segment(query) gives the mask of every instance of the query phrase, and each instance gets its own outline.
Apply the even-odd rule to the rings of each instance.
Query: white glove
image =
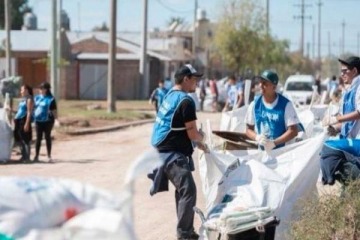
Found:
[[[54,123],[54,127],[56,127],[56,128],[60,127],[61,123],[60,125],[60,122],[56,119]]]
[[[206,139],[206,136],[205,131],[204,133],[201,127],[199,130],[199,134],[202,135],[203,139],[202,137],[201,143],[205,143]]]
[[[334,124],[338,123],[338,121],[336,117],[337,116],[333,116],[329,117],[330,116],[325,116],[322,122],[322,125],[325,127],[330,125],[334,125]]]
[[[274,141],[270,140],[267,139],[263,145],[265,149],[266,152],[269,152],[277,146],[275,144]]]
[[[263,135],[256,135],[255,140],[258,145],[262,145],[263,146],[267,140],[267,138]]]

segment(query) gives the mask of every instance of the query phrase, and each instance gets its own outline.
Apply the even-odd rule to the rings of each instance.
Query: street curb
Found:
[[[110,126],[94,128],[81,129],[67,130],[57,130],[58,132],[63,133],[69,135],[75,136],[80,135],[92,134],[104,132],[112,131],[121,129],[133,126],[135,126],[154,122],[156,120],[152,119],[148,119],[144,120],[136,121],[131,122],[114,125]]]

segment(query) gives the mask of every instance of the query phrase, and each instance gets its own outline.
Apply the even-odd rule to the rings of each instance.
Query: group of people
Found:
[[[48,161],[52,162],[51,152],[52,144],[51,133],[55,120],[57,117],[57,106],[56,101],[51,92],[51,87],[49,83],[45,82],[39,86],[39,94],[34,96],[33,88],[25,84],[21,86],[20,93],[22,98],[19,102],[17,110],[15,111],[14,124],[14,133],[15,145],[20,146],[21,156],[20,161],[26,163],[39,161],[39,157],[42,138],[45,136]],[[36,132],[35,151],[35,156],[31,161],[32,122],[35,123]],[[10,109],[7,109],[11,112],[14,112]]]
[[[177,226],[177,236],[179,240],[194,240],[199,238],[193,227],[194,212],[193,208],[196,203],[196,186],[191,172],[195,170],[192,155],[195,146],[204,151],[208,151],[205,141],[206,137],[202,130],[197,127],[196,122],[197,118],[195,104],[188,94],[195,91],[197,82],[203,76],[188,64],[179,69],[175,75],[175,86],[168,92],[159,108],[153,130],[151,143],[158,151],[163,162],[162,166],[157,168],[149,176],[153,181],[151,195],[163,191],[168,191],[168,180],[175,186],[176,209],[178,221]],[[279,78],[276,72],[271,70],[266,70],[258,77],[259,83],[260,95],[256,96],[249,106],[245,118],[247,136],[258,143],[260,149],[268,152],[274,149],[282,147],[288,142],[296,137],[304,129],[298,117],[292,102],[276,91]],[[339,59],[341,66],[341,75],[347,87],[343,92],[340,111],[338,115],[324,119],[323,126],[329,126],[328,130],[331,135],[339,133],[341,138],[360,138],[360,132],[360,59],[356,57],[351,57],[345,60]],[[236,86],[236,79],[230,76],[229,81],[232,96],[239,96],[239,90]],[[231,107],[239,102],[229,101],[227,108]],[[323,171],[327,169],[322,167]]]
[[[197,127],[196,120],[197,120],[195,104],[191,97],[187,94],[195,91],[197,82],[203,76],[192,66],[188,64],[179,69],[175,75],[175,85],[166,95],[159,109],[155,122],[152,135],[151,143],[158,151],[164,164],[156,169],[148,176],[154,181],[150,193],[152,195],[159,192],[168,190],[168,180],[175,186],[176,209],[178,221],[177,226],[177,236],[179,240],[186,240],[198,239],[199,235],[194,230],[193,224],[194,216],[194,212],[193,208],[196,203],[196,186],[191,172],[195,170],[192,155],[195,146],[204,151],[208,151],[205,141],[206,137],[203,131]],[[269,151],[282,146],[288,141],[296,136],[298,132],[302,130],[300,122],[290,101],[276,92],[276,87],[279,80],[277,74],[273,71],[267,70],[262,73],[260,79],[260,87],[263,94],[251,103],[246,118],[247,128],[246,132],[249,138],[257,141],[263,150]],[[268,131],[261,127],[263,124],[267,126]],[[232,79],[232,86],[235,85],[236,80]]]

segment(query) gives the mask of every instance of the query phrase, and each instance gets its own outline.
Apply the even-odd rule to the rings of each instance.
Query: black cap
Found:
[[[178,78],[180,76],[190,76],[201,77],[204,75],[201,73],[197,72],[197,71],[191,64],[187,64],[179,68],[175,74],[175,77]]]
[[[39,88],[44,89],[50,89],[51,87],[51,86],[48,82],[44,82],[40,84]]]
[[[344,60],[340,59],[337,60],[342,64],[351,68],[356,68],[360,74],[360,58],[355,56],[352,56]]]

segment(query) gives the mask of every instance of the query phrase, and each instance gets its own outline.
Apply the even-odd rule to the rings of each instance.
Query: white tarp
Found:
[[[258,219],[265,219],[272,215],[278,217],[281,222],[276,231],[277,239],[289,229],[287,225],[293,216],[294,208],[298,200],[309,192],[314,192],[319,173],[319,152],[326,135],[320,128],[316,136],[272,151],[272,157],[266,156],[264,152],[226,151],[228,152],[213,151],[202,155],[200,159],[200,174],[202,182],[202,188],[206,201],[207,222],[202,226],[209,230],[212,229],[224,233],[228,233],[237,229],[241,229],[247,223],[252,222],[253,228],[258,223]],[[229,199],[229,203],[221,203]]]
[[[66,240],[70,239],[83,240],[99,239],[116,240],[136,240],[133,223],[133,190],[134,181],[140,176],[150,171],[159,165],[161,162],[156,149],[147,152],[138,158],[127,172],[124,187],[118,197],[106,191],[76,181],[63,179],[32,177],[0,177],[0,239],[6,235],[9,239],[30,240]]]
[[[11,127],[7,118],[7,116],[6,112],[4,108],[0,108],[0,162],[5,162],[9,160],[11,155],[12,144],[13,134]]]

